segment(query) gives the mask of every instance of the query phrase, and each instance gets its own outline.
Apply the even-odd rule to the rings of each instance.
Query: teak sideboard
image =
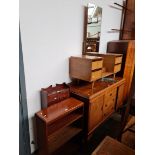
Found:
[[[91,88],[91,84],[86,82],[81,83],[81,84],[74,83],[70,83],[70,87],[71,95],[72,96],[83,102],[84,102],[84,130],[85,140],[88,140],[91,135],[96,128],[107,119],[111,116],[111,114],[115,112],[118,108],[122,106],[123,102],[123,96],[125,80],[124,78],[116,78],[115,81],[112,82],[99,80],[95,82],[95,85],[92,92]]]

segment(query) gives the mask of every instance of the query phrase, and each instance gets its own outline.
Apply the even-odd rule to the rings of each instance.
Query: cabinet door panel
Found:
[[[89,115],[89,128],[88,130],[90,131],[98,125],[98,122],[99,124],[102,120],[103,116],[103,110],[102,112],[103,108],[104,96],[102,95],[97,97],[96,98],[91,100],[90,102]]]
[[[118,93],[117,104],[116,108],[118,109],[123,103],[123,98],[124,88],[124,84],[118,87]]]

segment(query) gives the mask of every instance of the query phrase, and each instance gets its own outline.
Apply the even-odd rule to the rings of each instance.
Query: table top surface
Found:
[[[60,102],[50,106],[50,107],[44,109],[36,113],[37,116],[48,124],[49,123],[50,123],[67,114],[83,106],[84,104],[84,103],[74,98],[70,97],[71,98],[68,98]]]
[[[106,137],[105,138],[94,151],[92,154],[93,155],[135,155],[135,151],[127,146],[112,138],[108,136]]]
[[[92,84],[87,82],[82,82],[81,80],[81,83],[77,84],[79,83],[71,83],[69,84],[70,88],[70,91],[75,94],[76,94],[85,98],[89,98],[90,99],[94,97],[94,95],[96,95],[98,93],[105,91],[113,85],[113,86],[120,85],[122,82],[122,85],[125,81],[125,79],[123,78],[116,78],[115,81],[105,81],[99,80],[94,82],[94,86],[92,91]]]

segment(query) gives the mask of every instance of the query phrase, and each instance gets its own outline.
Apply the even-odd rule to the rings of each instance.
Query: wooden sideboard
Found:
[[[84,103],[74,98],[70,97],[58,103],[52,105],[36,113],[35,118],[36,116],[37,141],[39,149],[39,155],[49,155],[55,151],[66,142],[72,138],[74,136],[81,132],[83,128],[83,107]]]
[[[91,85],[91,84],[87,82],[81,82],[80,84],[74,83],[73,82],[69,84],[71,93],[71,96],[80,100],[83,102],[84,102],[84,125],[85,139],[87,140],[90,138],[89,137],[98,126],[111,116],[111,114],[115,112],[115,110],[123,104],[123,92],[125,81],[125,79],[121,78],[116,78],[115,81],[107,82],[100,80],[96,81],[94,85],[93,91],[92,92]]]

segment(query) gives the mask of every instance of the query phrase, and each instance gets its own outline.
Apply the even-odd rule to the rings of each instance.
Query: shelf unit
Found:
[[[83,127],[83,102],[80,101],[71,97],[62,101],[51,106],[36,113],[36,117],[37,135],[37,139],[39,150],[39,155],[49,155],[51,154],[68,141],[73,137],[82,131]]]

